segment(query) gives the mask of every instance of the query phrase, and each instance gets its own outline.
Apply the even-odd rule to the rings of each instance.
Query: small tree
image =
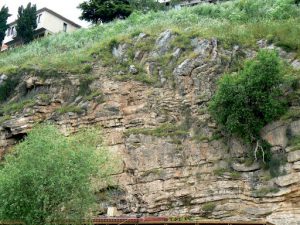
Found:
[[[16,146],[14,154],[7,157],[4,166],[0,171],[0,220],[14,220],[23,221],[29,225],[37,225],[46,224],[68,219],[74,220],[76,222],[86,214],[94,201],[93,188],[92,184],[94,178],[101,181],[107,176],[107,155],[104,149],[95,149],[102,141],[96,129],[90,129],[68,138],[63,136],[54,126],[46,125],[37,127],[31,131],[25,140]]]
[[[264,150],[259,143],[260,139],[259,133],[263,126],[277,118],[284,113],[286,108],[283,100],[282,99],[282,93],[280,86],[284,80],[281,71],[281,66],[279,58],[275,52],[271,51],[260,51],[255,59],[247,62],[243,70],[236,74],[225,75],[219,80],[218,89],[210,104],[210,110],[215,120],[225,128],[229,133],[238,135],[248,142],[252,143],[256,141],[255,154],[255,159],[257,156],[257,150]]]
[[[18,9],[18,15],[16,31],[17,31],[17,36],[21,41],[21,42],[26,44],[27,43],[31,42],[34,38],[34,32],[37,26],[36,15],[37,17],[36,6],[36,5],[31,6],[31,2],[30,4],[29,2],[25,9],[22,5]]]
[[[82,3],[78,6],[82,11],[82,16],[81,14],[80,19],[85,20],[91,22],[95,24],[102,22],[109,22],[117,18],[123,18],[127,17],[132,13],[132,9],[130,5],[128,0],[89,0]]]
[[[1,45],[3,40],[4,40],[6,34],[6,30],[10,27],[7,24],[7,20],[10,15],[8,9],[8,7],[3,6],[0,11],[0,45]]]

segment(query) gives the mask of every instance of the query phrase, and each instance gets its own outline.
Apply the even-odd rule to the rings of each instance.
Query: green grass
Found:
[[[158,168],[156,168],[148,170],[141,174],[141,177],[146,177],[152,174],[152,175],[156,175],[158,176],[162,175],[163,172],[162,169]]]
[[[87,29],[82,29],[72,33],[62,33],[45,38],[37,40],[28,45],[3,53],[0,60],[0,73],[9,73],[19,71],[26,69],[35,71],[54,71],[76,73],[89,73],[92,68],[91,63],[96,59],[102,61],[110,61],[111,56],[110,51],[112,46],[120,42],[125,42],[141,32],[150,34],[149,40],[152,40],[161,32],[167,29],[172,29],[177,36],[174,42],[183,48],[187,48],[189,39],[195,37],[208,38],[217,37],[224,46],[230,46],[236,44],[241,44],[247,46],[255,46],[256,41],[263,38],[287,49],[296,51],[299,55],[300,43],[299,39],[300,33],[300,23],[299,8],[294,5],[287,4],[288,0],[266,0],[250,1],[237,0],[213,5],[205,4],[180,10],[171,10],[167,12],[150,12],[146,14],[133,13],[127,20],[117,20],[113,22]],[[143,45],[142,47],[149,51],[149,45]],[[56,73],[51,72],[47,75],[55,74]]]
[[[25,99],[27,100],[22,100],[17,102],[9,103],[2,105],[2,108],[0,109],[0,113],[4,115],[6,115],[14,113],[19,112],[24,109],[24,108],[33,106],[35,103],[36,102],[32,99]]]
[[[292,137],[290,141],[289,139],[289,145],[292,146],[292,151],[295,150],[296,150],[300,149],[300,135],[297,136],[293,137]]]
[[[151,77],[147,75],[144,73],[136,75],[133,76],[129,74],[123,75],[119,75],[115,76],[116,79],[120,81],[126,81],[131,80],[133,79],[149,85],[154,84],[158,81],[157,80],[156,77]]]
[[[215,176],[219,176],[221,177],[225,175],[228,175],[231,179],[235,180],[240,178],[241,177],[241,173],[240,173],[229,168],[218,168],[213,171],[213,172]]]
[[[278,187],[262,187],[259,189],[254,191],[253,193],[255,196],[256,197],[265,197],[267,194],[272,193],[276,193],[280,190],[279,189]]]
[[[80,82],[78,94],[82,96],[89,95],[91,94],[90,84],[95,80],[95,77],[89,76],[84,76],[80,78],[79,81]]]
[[[82,113],[84,110],[81,108],[77,106],[71,105],[65,105],[67,106],[62,106],[62,107],[57,109],[56,112],[60,115],[64,114],[68,112],[78,113]]]
[[[216,169],[212,172],[214,172],[214,175],[219,176],[223,176],[224,174],[225,173],[230,171],[229,168],[219,168],[217,169]]]
[[[101,91],[97,90],[93,91],[91,91],[89,95],[84,96],[84,100],[89,101],[93,100],[95,99],[97,103],[101,104],[102,103],[104,102],[104,95]]]
[[[6,121],[12,118],[11,117],[10,115],[5,115],[1,117],[0,118],[0,124],[1,124]]]
[[[203,204],[202,209],[205,213],[209,213],[213,212],[214,208],[215,210],[216,204],[212,202],[207,203]]]
[[[188,131],[184,130],[182,130],[180,126],[168,123],[166,123],[159,126],[160,127],[152,128],[133,128],[128,130],[123,134],[126,136],[128,136],[132,134],[140,134],[149,135],[157,137],[168,137],[166,136],[173,137],[185,137],[189,134]]]
[[[291,107],[281,118],[281,120],[286,121],[291,119],[295,119],[300,118],[300,107]]]
[[[51,96],[48,94],[46,94],[42,93],[44,94],[40,94],[37,96],[39,100],[41,100],[43,102],[49,102],[51,100]]]

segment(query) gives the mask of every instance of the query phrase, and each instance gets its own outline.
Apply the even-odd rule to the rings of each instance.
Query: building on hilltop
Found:
[[[71,32],[76,30],[77,29],[81,28],[81,26],[68,19],[53,11],[47,8],[43,8],[39,10],[37,10],[37,27],[35,30],[35,38],[38,38],[46,36],[50,34],[52,34],[62,32]],[[18,39],[16,30],[17,20],[9,24],[8,23],[9,27],[6,33],[1,50],[5,50],[8,48],[14,47],[20,44],[20,40]]]

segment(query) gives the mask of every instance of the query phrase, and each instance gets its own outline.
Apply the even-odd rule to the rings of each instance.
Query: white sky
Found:
[[[17,14],[18,8],[20,5],[24,5],[25,7],[30,1],[32,4],[36,4],[38,10],[39,9],[45,7],[46,7],[78,24],[82,26],[82,27],[86,27],[90,24],[88,22],[82,21],[78,19],[81,13],[80,9],[77,9],[77,7],[80,3],[84,1],[85,0],[0,0],[0,8],[4,5],[6,5],[9,9],[9,13],[13,15],[12,16],[8,18],[8,23],[9,23],[17,19]]]

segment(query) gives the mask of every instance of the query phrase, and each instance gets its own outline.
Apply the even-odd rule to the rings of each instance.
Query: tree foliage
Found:
[[[10,15],[9,12],[8,7],[3,6],[0,11],[0,44],[1,44],[5,37],[6,33],[6,30],[10,27],[7,24],[7,20]]]
[[[106,163],[107,159],[107,152],[103,149],[96,149],[96,146],[103,143],[96,129],[90,129],[80,132],[76,135],[68,138],[62,135],[54,126],[48,125],[42,125],[36,127],[30,132],[25,140],[16,146],[15,151],[7,157],[4,165],[0,172],[0,220],[14,220],[23,221],[29,225],[36,225],[47,224],[54,221],[69,219],[77,221],[84,216],[91,206],[94,201],[93,179],[97,178],[97,181],[102,181],[107,174],[108,168]]]
[[[282,99],[282,93],[280,86],[283,80],[281,66],[279,58],[274,51],[260,51],[255,59],[248,62],[242,70],[236,74],[231,74],[225,75],[219,80],[218,89],[210,104],[210,111],[217,122],[222,125],[229,133],[238,135],[248,141],[252,142],[259,139],[259,133],[261,128],[284,113],[286,108],[283,100]]]
[[[142,12],[146,12],[151,10],[156,11],[165,9],[166,7],[165,5],[155,0],[129,0],[131,6],[133,10],[137,10]]]
[[[128,0],[89,0],[82,3],[78,6],[82,11],[82,13],[80,17],[80,19],[85,20],[91,22],[95,24],[102,22],[109,22],[117,18],[125,18],[129,16],[132,12],[132,8]]]
[[[36,5],[32,5],[31,7],[31,3],[28,3],[26,7],[20,6],[18,9],[18,15],[16,31],[17,31],[17,36],[24,44],[31,42],[34,38],[34,32],[37,26],[37,23],[36,18],[37,14]]]

